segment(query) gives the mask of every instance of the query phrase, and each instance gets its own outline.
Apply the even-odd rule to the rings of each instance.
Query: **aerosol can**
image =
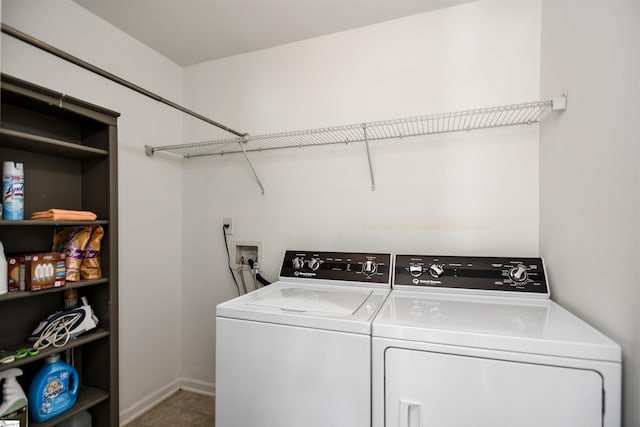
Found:
[[[2,401],[0,404],[0,426],[20,427],[24,427],[28,426],[27,398],[24,392],[15,378],[23,374],[22,370],[17,368],[12,368],[4,371],[0,372],[0,381],[2,384]]]
[[[2,188],[3,196],[2,201],[3,209],[2,218],[5,220],[24,220],[24,168],[23,163],[15,163],[12,161],[3,161],[2,182]]]

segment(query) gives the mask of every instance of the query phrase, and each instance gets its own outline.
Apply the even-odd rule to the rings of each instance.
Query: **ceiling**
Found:
[[[471,0],[107,0],[72,0],[178,64],[184,66],[267,48],[332,33],[469,2]]]

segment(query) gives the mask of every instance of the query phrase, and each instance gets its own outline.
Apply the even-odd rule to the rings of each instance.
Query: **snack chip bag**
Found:
[[[57,227],[54,235],[52,252],[65,252],[66,276],[66,281],[78,281],[81,279],[80,272],[81,265],[85,248],[90,238],[92,230],[92,226],[80,226],[78,227]]]
[[[98,226],[94,227],[89,240],[84,249],[80,272],[82,279],[90,280],[91,279],[97,279],[102,277],[102,273],[100,259],[100,251],[101,241],[104,235],[104,231],[102,226]]]

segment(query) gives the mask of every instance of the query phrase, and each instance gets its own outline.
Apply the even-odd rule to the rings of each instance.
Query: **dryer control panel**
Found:
[[[435,288],[442,288],[479,291],[506,291],[549,296],[549,291],[542,258],[472,257],[420,255],[396,255],[395,264],[393,286],[409,286]]]
[[[316,279],[386,284],[390,284],[391,266],[391,254],[340,252],[296,251],[288,250],[285,254],[280,274],[281,277]]]

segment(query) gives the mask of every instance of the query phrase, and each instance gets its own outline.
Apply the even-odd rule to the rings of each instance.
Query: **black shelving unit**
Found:
[[[25,163],[25,221],[0,221],[0,239],[7,255],[50,252],[56,226],[101,225],[105,232],[101,245],[102,279],[67,282],[66,287],[34,292],[13,292],[0,296],[0,349],[18,349],[26,346],[26,339],[42,319],[64,307],[64,289],[76,288],[80,297],[86,297],[99,320],[98,328],[72,340],[60,348],[48,348],[35,355],[0,366],[0,371],[18,366],[25,374],[18,379],[25,391],[48,355],[61,352],[64,358],[70,356],[80,376],[81,385],[77,402],[71,410],[44,423],[29,422],[31,426],[51,427],[84,410],[89,410],[95,427],[115,427],[119,425],[118,361],[117,176],[117,113],[2,73],[1,79],[0,142],[0,161],[13,161]],[[92,211],[99,217],[94,221],[49,221],[28,219],[33,212],[49,210],[53,208]]]

